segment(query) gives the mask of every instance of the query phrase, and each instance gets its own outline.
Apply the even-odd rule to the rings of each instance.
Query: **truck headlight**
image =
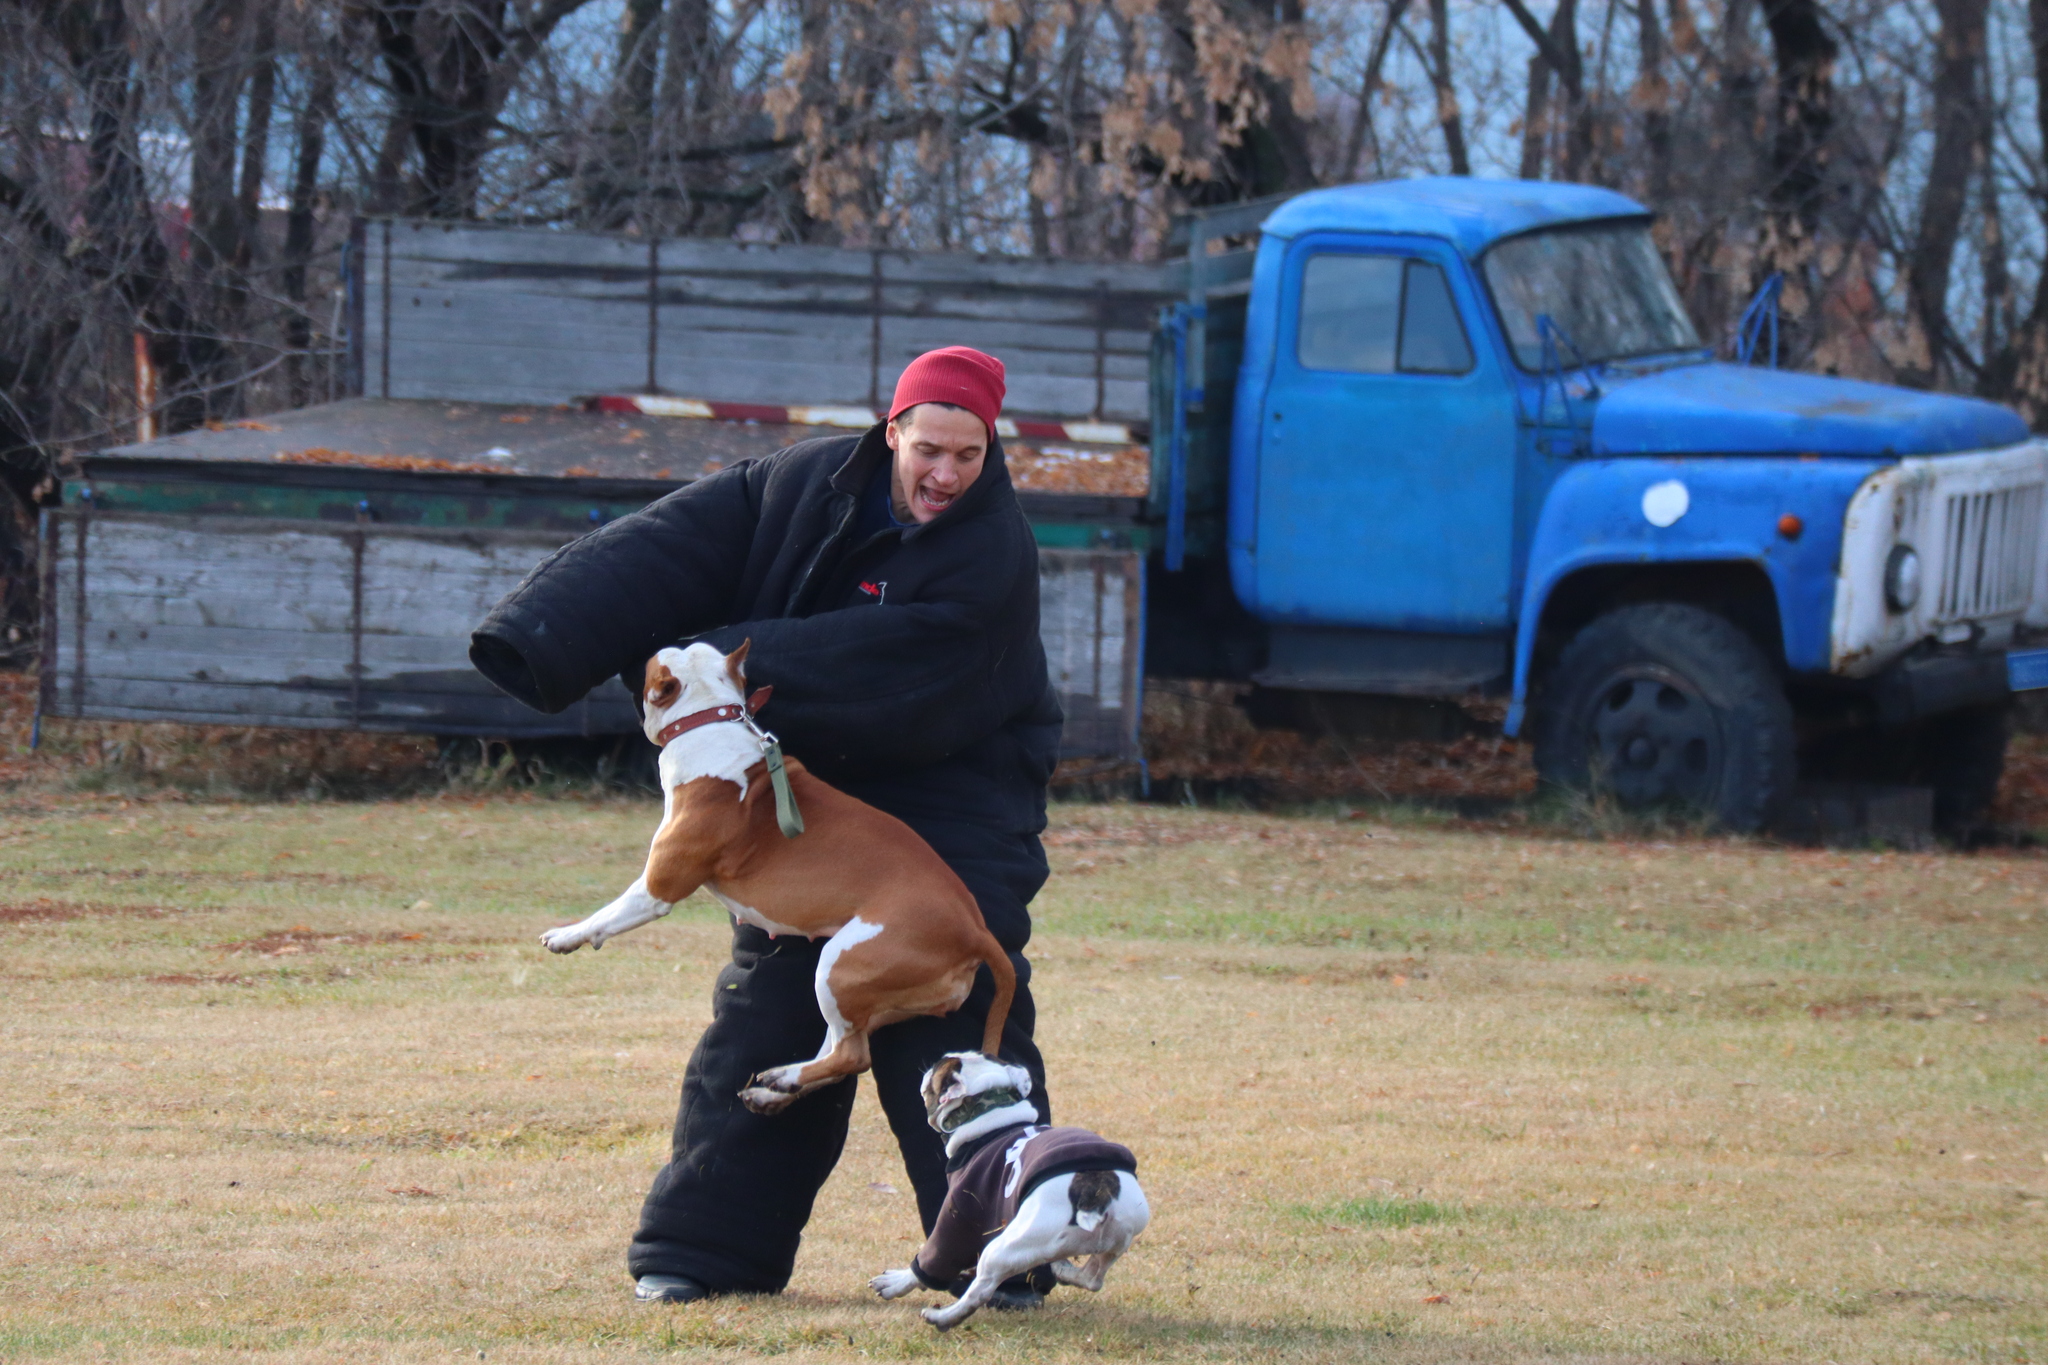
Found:
[[[1887,557],[1884,574],[1884,590],[1887,604],[1894,613],[1904,613],[1913,609],[1919,600],[1922,583],[1922,568],[1920,556],[1909,544],[1894,545]]]

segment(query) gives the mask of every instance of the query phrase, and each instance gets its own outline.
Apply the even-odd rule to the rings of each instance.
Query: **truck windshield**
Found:
[[[1484,271],[1518,362],[1525,370],[1538,370],[1543,358],[1536,318],[1547,313],[1577,346],[1588,363],[1693,349],[1701,345],[1645,223],[1625,222],[1538,232],[1505,240],[1484,255]],[[1561,359],[1568,365],[1574,363],[1568,350]]]

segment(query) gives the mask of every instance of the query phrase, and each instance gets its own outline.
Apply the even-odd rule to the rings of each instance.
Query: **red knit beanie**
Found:
[[[918,403],[937,402],[952,404],[980,417],[993,435],[1005,396],[1005,369],[1001,360],[969,347],[953,346],[924,353],[911,362],[897,382],[888,415],[890,421]]]

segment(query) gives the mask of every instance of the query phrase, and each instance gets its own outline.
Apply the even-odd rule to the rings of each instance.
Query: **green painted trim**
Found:
[[[359,504],[368,501],[373,518],[383,524],[457,529],[474,528],[544,529],[579,532],[638,510],[652,499],[583,500],[541,496],[489,496],[420,491],[357,493],[349,490],[177,479],[154,482],[117,478],[65,480],[63,498],[65,506],[83,506],[88,485],[92,490],[91,505],[107,510],[180,515],[239,516],[352,524],[359,519]],[[1111,525],[1033,520],[1036,543],[1045,548],[1148,551],[1153,543],[1152,527],[1127,523]]]
[[[1128,524],[1115,526],[1033,521],[1032,527],[1037,544],[1043,548],[1088,550],[1149,550],[1152,544],[1152,530],[1149,526]]]

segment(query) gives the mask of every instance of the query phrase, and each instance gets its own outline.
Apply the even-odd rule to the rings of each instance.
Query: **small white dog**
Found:
[[[972,1280],[953,1305],[922,1310],[922,1317],[943,1331],[959,1324],[990,1300],[1004,1280],[1047,1264],[1058,1282],[1099,1292],[1108,1270],[1150,1222],[1149,1205],[1135,1177],[1136,1159],[1128,1149],[1081,1128],[1050,1128],[1037,1124],[1028,1072],[976,1052],[950,1053],[924,1075],[923,1092],[930,1126],[948,1136],[949,1190],[930,1236],[910,1266],[873,1277],[869,1286],[884,1299],[895,1299],[920,1288],[949,1290],[972,1270]],[[1068,1258],[1087,1256],[1084,1266]]]

